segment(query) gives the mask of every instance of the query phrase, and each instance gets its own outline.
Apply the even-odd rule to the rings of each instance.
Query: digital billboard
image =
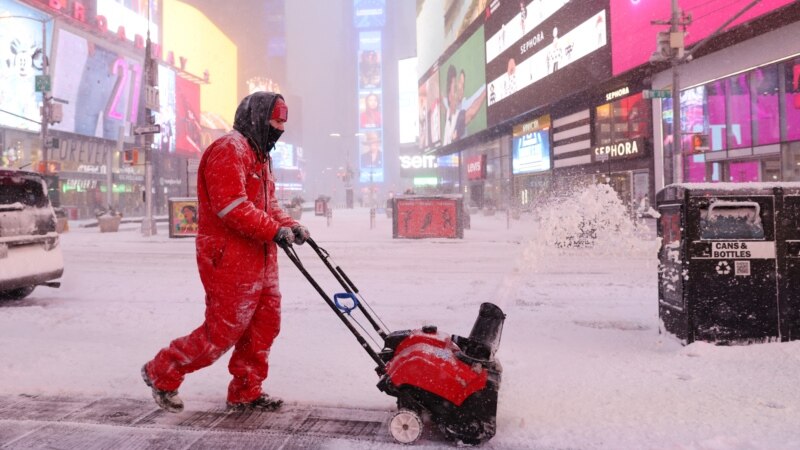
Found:
[[[437,147],[441,145],[441,109],[438,71],[433,71],[428,77],[423,80],[419,87],[419,146],[420,150],[425,150]]]
[[[51,128],[62,131],[117,141],[120,127],[125,127],[126,123],[138,123],[140,98],[143,82],[143,59],[124,54],[108,46],[72,33],[62,28],[56,34],[53,69],[52,95],[67,102],[63,106],[63,120]]]
[[[441,139],[442,145],[449,145],[486,128],[486,98],[484,36],[484,29],[482,26],[465,41],[439,68],[439,88],[441,97],[439,102],[442,106],[441,127]]]
[[[162,152],[169,153],[174,153],[176,150],[176,109],[175,105],[176,99],[176,72],[163,65],[158,65],[159,97],[159,110],[156,114],[156,123],[159,123],[161,127],[161,132],[157,135],[160,140],[160,148]]]
[[[359,183],[382,183],[384,179],[384,172],[382,104],[382,65],[381,60],[382,38],[382,31],[360,31],[358,39],[359,44],[358,53],[359,57],[358,78],[358,100],[359,104],[358,119],[360,147],[359,154]]]
[[[204,150],[202,142],[202,131],[200,109],[200,87],[195,83],[181,77],[176,77],[176,99],[175,103],[176,111],[176,152],[180,154],[191,155],[197,155]]]
[[[417,56],[421,72],[426,72],[439,58],[467,29],[477,19],[483,14],[490,0],[464,0],[460,1],[448,0],[417,0],[416,10],[417,14],[416,28],[417,32],[417,42],[424,45],[417,45]]]
[[[96,0],[97,16],[104,16],[109,30],[116,33],[120,27],[124,27],[127,39],[133,43],[136,34],[146,39],[149,28],[151,42],[160,43],[159,23],[161,22],[160,0],[140,1]]]
[[[520,1],[498,0],[489,11],[485,22],[486,48],[486,81],[488,85],[488,104],[487,125],[492,126],[581,90],[592,84],[611,78],[611,56],[608,41],[608,0],[585,0],[581,2],[562,0],[545,1],[539,0],[526,0]]]
[[[354,26],[357,28],[379,28],[385,26],[385,0],[354,0]]]
[[[540,172],[550,170],[551,155],[550,152],[550,116],[543,116],[532,121],[514,127],[512,142],[512,171],[514,175],[518,174]]]
[[[43,75],[42,40],[42,21],[49,17],[33,9],[9,0],[0,0],[0,16],[4,16],[0,22],[0,126],[35,131],[40,129],[41,116],[39,107],[43,96],[35,91],[35,77]],[[46,30],[47,48],[49,53],[52,40],[52,22],[47,22]]]
[[[398,61],[398,91],[399,121],[398,125],[400,143],[405,144],[414,143],[418,137],[419,127],[419,106],[416,95],[417,93],[417,57],[404,59]]]
[[[294,169],[298,168],[297,160],[295,156],[295,147],[291,144],[278,141],[275,145],[274,149],[269,153],[272,159],[273,169]]]
[[[668,31],[669,26],[656,26],[651,24],[652,20],[667,21],[671,18],[671,4],[667,1],[641,0],[611,0],[611,32],[613,68],[614,76],[648,62],[651,55],[656,50],[656,40],[658,31]],[[698,42],[709,35],[747,6],[747,2],[734,1],[681,0],[680,5],[683,12],[692,15],[693,21],[687,28],[688,33],[685,37],[685,45],[689,46]],[[762,0],[727,26],[728,30],[783,6],[793,3],[797,0]]]

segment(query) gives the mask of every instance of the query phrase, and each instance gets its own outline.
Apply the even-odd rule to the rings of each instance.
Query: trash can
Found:
[[[721,344],[741,344],[800,339],[800,217],[800,183],[762,183],[722,184],[688,183],[667,186],[657,193],[658,222],[657,233],[659,238],[658,309],[663,328],[684,342],[703,341]]]
[[[324,197],[320,197],[316,199],[314,204],[315,216],[326,216],[328,208],[327,203],[327,199]]]

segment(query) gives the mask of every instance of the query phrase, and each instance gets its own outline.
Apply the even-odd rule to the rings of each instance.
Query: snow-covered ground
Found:
[[[546,245],[540,221],[527,214],[507,225],[506,215],[474,215],[464,239],[393,240],[390,220],[380,214],[370,230],[368,209],[335,210],[332,223],[307,212],[303,219],[315,239],[343,268],[390,329],[416,328],[433,322],[445,333],[468,335],[481,302],[493,301],[508,314],[498,356],[504,367],[499,403],[497,436],[489,443],[492,448],[720,449],[800,449],[800,342],[724,347],[699,342],[685,347],[658,331],[656,241],[652,230],[621,236],[601,236],[605,241],[593,249],[559,250]],[[0,305],[0,394],[33,394],[148,398],[149,392],[140,379],[139,368],[161,348],[201,324],[204,310],[203,293],[196,270],[193,239],[169,239],[162,223],[155,237],[142,237],[137,224],[123,224],[119,233],[106,233],[74,223],[62,239],[66,267],[62,289],[38,288],[27,300]],[[280,260],[283,307],[282,331],[272,350],[266,391],[294,403],[393,409],[394,400],[377,390],[374,364],[284,254]],[[186,403],[224,402],[228,380],[227,355],[211,367],[187,376],[180,393]],[[331,277],[308,247],[298,247],[298,253],[314,276],[335,293]]]

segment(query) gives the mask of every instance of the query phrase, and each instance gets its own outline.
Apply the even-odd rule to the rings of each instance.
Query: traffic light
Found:
[[[137,165],[139,152],[138,147],[133,149],[123,150],[123,163],[127,165]]]
[[[709,150],[708,135],[696,133],[691,136],[691,151],[694,153],[701,153]]]

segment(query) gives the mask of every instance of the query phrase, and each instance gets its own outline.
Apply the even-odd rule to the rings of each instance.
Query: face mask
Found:
[[[267,136],[267,146],[266,151],[268,152],[272,150],[277,142],[284,131],[270,126]]]

